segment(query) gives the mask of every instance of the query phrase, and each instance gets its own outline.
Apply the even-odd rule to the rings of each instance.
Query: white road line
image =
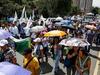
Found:
[[[99,67],[99,60],[97,60],[96,64],[93,75],[97,75]],[[99,51],[98,57],[100,57],[100,53]]]

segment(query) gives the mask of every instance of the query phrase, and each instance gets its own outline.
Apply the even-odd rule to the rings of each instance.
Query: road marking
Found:
[[[97,60],[95,68],[93,75],[97,75],[99,67],[99,60]],[[100,53],[99,51],[98,57],[100,57]]]

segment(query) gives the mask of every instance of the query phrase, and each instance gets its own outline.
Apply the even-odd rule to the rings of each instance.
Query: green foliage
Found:
[[[19,16],[21,14],[22,10],[25,5],[27,13],[27,14],[31,14],[32,10],[34,7],[34,1],[32,0],[0,0],[0,14],[7,16],[13,16],[15,11],[17,11],[19,14],[20,12]]]
[[[39,0],[37,1],[36,2],[36,7],[37,5],[40,13],[40,14],[44,14],[42,13],[44,10],[45,9],[46,9],[48,14],[50,15],[48,16],[54,16],[61,15],[59,16],[67,15],[71,10],[71,6],[72,0]],[[44,15],[44,16],[45,16],[46,15]]]
[[[42,15],[46,17],[50,16],[54,16],[61,15],[61,16],[69,14],[71,10],[71,6],[72,0],[0,0],[0,14],[7,16],[14,16],[14,12],[17,11],[18,13],[18,15],[20,15],[24,6],[26,7],[26,11],[28,15],[32,14],[32,10],[35,8],[38,10],[39,14],[44,14]]]
[[[100,14],[100,8],[96,7],[95,6],[92,10],[92,14],[93,13],[95,14],[93,15]]]
[[[71,10],[71,14],[74,15],[72,14],[76,15],[80,13],[80,9],[76,6],[73,6]]]

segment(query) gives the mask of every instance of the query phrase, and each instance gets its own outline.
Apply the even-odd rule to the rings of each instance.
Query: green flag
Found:
[[[19,39],[21,40],[15,39],[14,38],[15,46],[16,50],[20,53],[23,54],[23,53],[26,48],[30,48],[31,46],[31,42],[30,38],[26,38],[24,39]]]

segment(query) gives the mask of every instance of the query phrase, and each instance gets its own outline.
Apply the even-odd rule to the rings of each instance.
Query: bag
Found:
[[[40,46],[39,44],[36,50],[36,54],[39,55],[40,55]]]
[[[27,67],[30,62],[31,62],[34,57],[32,57],[27,63],[24,67],[25,69]]]
[[[1,51],[0,54],[0,62],[4,61],[4,55]]]
[[[72,61],[69,59],[67,59],[67,56],[64,61],[64,66],[67,66],[65,67],[70,68],[72,65]]]
[[[77,72],[76,70],[75,75],[80,75],[78,71]]]

